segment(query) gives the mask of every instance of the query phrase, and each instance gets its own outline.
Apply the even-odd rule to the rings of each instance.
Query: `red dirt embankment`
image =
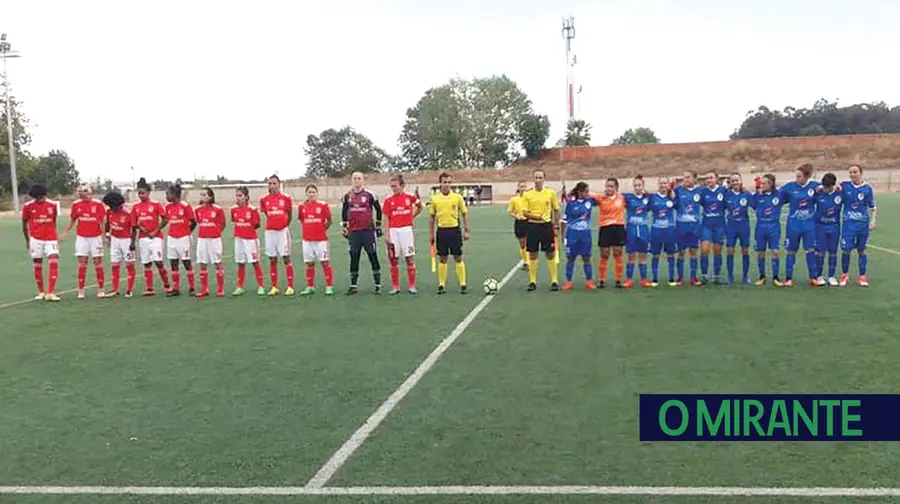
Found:
[[[758,139],[694,143],[556,148],[544,151],[538,160],[520,162],[499,170],[463,170],[454,172],[456,180],[462,182],[492,182],[530,179],[531,171],[539,167],[547,171],[548,180],[599,179],[609,176],[630,177],[639,173],[649,177],[676,174],[688,169],[702,173],[714,170],[720,173],[749,170],[753,172],[789,172],[801,164],[812,163],[817,171],[845,171],[848,165],[857,163],[868,169],[900,169],[900,134],[886,134]],[[427,184],[437,184],[438,171],[423,171],[405,175],[407,182]],[[367,184],[387,183],[389,174],[367,175]],[[345,184],[349,179],[323,183]],[[296,183],[306,183],[304,178]]]

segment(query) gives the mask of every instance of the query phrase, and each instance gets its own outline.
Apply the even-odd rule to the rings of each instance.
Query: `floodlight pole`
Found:
[[[573,120],[575,116],[574,67],[576,63],[576,59],[571,53],[571,44],[575,36],[574,17],[570,15],[569,17],[563,18],[562,35],[565,41],[567,72],[567,97],[568,119]]]
[[[20,209],[16,168],[16,152],[12,122],[12,110],[10,86],[8,80],[7,59],[19,57],[19,55],[11,50],[11,46],[7,40],[7,36],[4,32],[0,37],[0,56],[3,60],[3,85],[5,92],[5,97],[6,115],[8,138],[8,147],[10,170],[11,185],[13,200],[13,206],[15,215],[19,215]]]

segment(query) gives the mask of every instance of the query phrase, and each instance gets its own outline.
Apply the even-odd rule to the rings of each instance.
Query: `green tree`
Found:
[[[79,183],[79,175],[74,162],[64,150],[52,150],[47,154],[36,158],[26,159],[18,176],[20,192],[27,192],[29,186],[34,183],[41,183],[47,186],[48,192],[53,195],[67,195],[72,194]]]
[[[574,119],[570,119],[567,124],[566,133],[561,143],[565,146],[590,146],[592,125],[584,120]]]
[[[749,111],[739,128],[730,137],[734,139],[809,136],[860,134],[889,133],[900,133],[900,106],[890,107],[885,102],[861,103],[841,107],[838,103],[819,98],[811,108],[797,108],[789,106],[781,110],[768,109],[765,105]]]
[[[527,95],[506,75],[470,80],[454,79],[441,86],[427,90],[415,106],[407,110],[407,119],[399,140],[405,169],[445,169],[492,167],[507,165],[524,154],[535,153],[543,146],[549,133],[549,120],[544,116],[536,116]]]
[[[645,127],[641,127],[634,129],[628,129],[620,136],[613,141],[611,145],[653,144],[660,143],[660,141],[652,129]]]
[[[308,158],[306,175],[314,178],[343,177],[356,171],[365,172],[391,171],[392,158],[382,149],[378,147],[366,136],[357,132],[348,125],[339,130],[331,129],[325,130],[318,135],[309,135],[304,151]]]
[[[17,171],[20,173],[28,169],[31,156],[26,149],[31,140],[28,130],[29,121],[20,111],[19,105],[13,96],[11,106],[12,110],[13,142],[15,147],[17,163]],[[9,153],[9,145],[7,129],[6,106],[5,98],[0,96],[0,197],[4,197],[10,193],[12,189],[10,176]]]

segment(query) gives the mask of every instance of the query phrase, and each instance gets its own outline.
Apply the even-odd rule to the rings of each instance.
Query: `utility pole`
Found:
[[[572,54],[571,49],[572,41],[575,37],[574,17],[570,15],[569,17],[563,18],[562,31],[562,35],[565,41],[566,60],[567,68],[567,97],[568,119],[572,121],[575,117],[574,67],[577,62],[576,56]]]
[[[7,60],[11,58],[18,58],[20,55],[12,51],[10,43],[7,40],[7,34],[3,33],[0,37],[0,57],[3,61],[3,82],[5,102],[8,139],[8,152],[9,156],[11,185],[13,200],[14,213],[18,216],[20,211],[20,206],[18,190],[18,183],[16,171],[16,148],[14,142],[14,138],[12,118],[12,107],[10,85],[8,79]]]

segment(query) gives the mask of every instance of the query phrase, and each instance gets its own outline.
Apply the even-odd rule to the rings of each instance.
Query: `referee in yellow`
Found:
[[[558,270],[555,261],[555,240],[559,222],[561,207],[555,191],[549,188],[544,187],[545,173],[542,169],[533,171],[534,187],[524,192],[522,197],[524,201],[524,215],[528,222],[528,228],[526,240],[526,248],[529,255],[529,265],[528,269],[529,279],[528,291],[536,291],[537,271],[536,265],[539,251],[543,251],[547,259],[551,280],[551,291],[559,291]]]
[[[520,257],[523,263],[523,269],[528,270],[529,257],[526,248],[526,242],[528,222],[524,215],[525,206],[525,202],[522,196],[526,189],[526,183],[523,181],[519,181],[517,187],[515,195],[510,199],[507,210],[508,214],[514,221],[514,235],[519,245]]]
[[[454,259],[456,272],[461,294],[467,293],[465,266],[462,255],[463,240],[469,240],[469,228],[466,203],[462,195],[451,191],[452,176],[445,172],[439,175],[440,191],[432,197],[429,207],[430,220],[429,229],[431,244],[435,246],[439,258],[438,271],[438,294],[446,294],[446,283],[448,272],[448,256],[452,255]],[[460,215],[464,228],[460,230]]]

